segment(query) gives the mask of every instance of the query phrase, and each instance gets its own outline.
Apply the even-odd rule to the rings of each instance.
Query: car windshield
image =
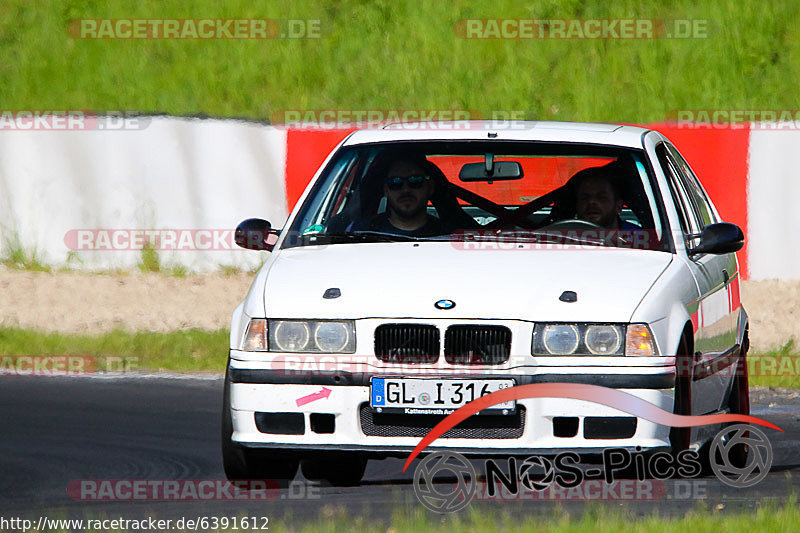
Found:
[[[642,150],[593,145],[500,141],[414,142],[359,145],[340,149],[328,163],[295,216],[283,239],[283,247],[360,242],[493,240],[624,247],[655,250],[664,249],[663,224]]]

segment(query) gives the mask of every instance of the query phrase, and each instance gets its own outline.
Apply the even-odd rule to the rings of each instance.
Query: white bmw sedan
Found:
[[[281,230],[260,219],[246,219],[237,230],[237,243],[246,248],[272,251],[243,301],[233,313],[224,395],[222,437],[225,472],[229,478],[292,479],[300,464],[306,477],[338,484],[359,483],[369,458],[406,456],[441,419],[472,400],[501,389],[532,383],[594,384],[621,390],[676,414],[749,413],[747,377],[743,365],[748,346],[748,320],[739,300],[739,271],[735,252],[743,246],[741,229],[722,221],[696,175],[673,145],[657,131],[617,125],[519,122],[501,125],[469,123],[404,124],[354,132],[328,156]],[[528,398],[496,404],[450,429],[428,448],[485,456],[573,451],[592,455],[610,447],[673,451],[702,448],[719,428],[670,428],[596,403],[560,398]]]

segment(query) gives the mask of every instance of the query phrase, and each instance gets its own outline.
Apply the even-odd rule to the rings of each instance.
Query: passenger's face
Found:
[[[596,224],[605,228],[614,229],[617,225],[617,218],[622,208],[622,201],[615,199],[614,191],[607,179],[596,178],[585,180],[578,189],[576,209],[579,218]]]
[[[403,219],[412,219],[421,214],[426,208],[433,190],[433,184],[431,180],[424,181],[420,187],[416,188],[410,186],[404,179],[399,190],[393,190],[384,182],[384,192],[389,208],[399,217]],[[389,178],[395,177],[406,178],[412,176],[422,176],[426,175],[424,170],[412,163],[404,161],[399,161],[390,168],[387,174]]]

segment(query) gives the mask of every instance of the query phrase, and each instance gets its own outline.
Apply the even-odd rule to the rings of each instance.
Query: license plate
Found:
[[[510,379],[478,380],[420,379],[408,378],[371,378],[371,407],[379,412],[400,412],[406,414],[449,414],[473,400],[502,389],[513,387],[515,383]],[[512,400],[495,405],[480,412],[495,414],[513,414],[516,402]]]

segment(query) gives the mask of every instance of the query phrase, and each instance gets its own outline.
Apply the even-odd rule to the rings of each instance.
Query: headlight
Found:
[[[622,338],[619,326],[599,325],[587,326],[584,341],[588,350],[593,354],[598,355],[612,355],[618,353],[621,346]]]
[[[320,322],[317,326],[314,333],[314,340],[320,351],[333,353],[345,350],[349,346],[351,335],[346,323],[336,322]]]
[[[355,330],[353,321],[324,321],[302,320],[269,320],[269,351],[285,352],[328,353],[355,353]]]
[[[547,324],[537,323],[534,328],[532,344],[532,355],[551,356],[574,355],[579,356],[596,355],[619,356],[624,355],[626,329],[625,325],[611,324]]]
[[[548,353],[556,355],[566,355],[574,353],[577,349],[580,341],[578,330],[575,326],[569,325],[564,325],[552,324],[544,327],[544,331],[542,337],[543,344]]]
[[[307,351],[308,346],[311,339],[311,331],[308,322],[290,321],[270,321],[270,347],[277,348],[277,351],[288,352],[298,352]]]

